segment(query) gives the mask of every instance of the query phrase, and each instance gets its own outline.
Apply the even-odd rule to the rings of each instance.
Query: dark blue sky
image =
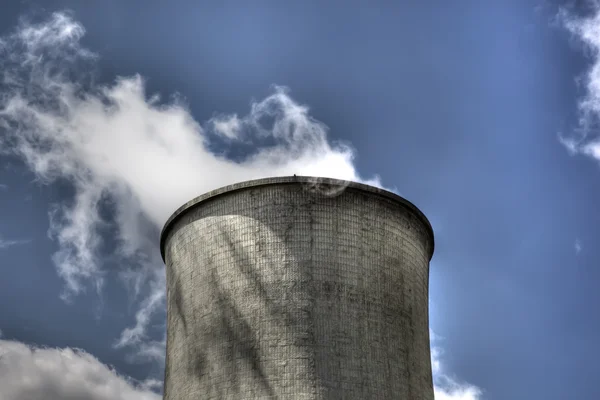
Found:
[[[597,242],[600,238],[600,172],[593,158],[569,154],[557,135],[572,135],[578,128],[577,104],[585,94],[585,82],[576,83],[594,63],[594,56],[555,19],[561,5],[579,15],[586,11],[577,4],[519,0],[438,2],[287,1],[213,2],[104,1],[100,2],[61,1],[29,2],[5,0],[0,15],[0,34],[5,36],[16,29],[20,17],[41,21],[53,12],[65,10],[87,30],[80,43],[100,56],[95,64],[98,82],[111,84],[117,76],[143,75],[148,94],[160,93],[166,102],[173,93],[182,95],[196,121],[202,122],[222,113],[248,114],[252,99],[259,101],[272,93],[272,84],[288,86],[293,99],[310,107],[310,116],[328,125],[330,142],[341,140],[356,148],[355,167],[362,178],[378,174],[386,187],[393,187],[423,210],[432,222],[436,235],[436,251],[430,271],[431,327],[439,337],[444,372],[483,390],[482,399],[600,399],[597,362],[600,315],[594,310],[600,302]],[[49,204],[73,202],[73,191],[65,181],[46,185],[15,155],[1,157],[0,238],[29,241],[1,249],[0,288],[0,328],[5,339],[40,345],[81,348],[133,378],[162,377],[160,362],[129,362],[130,348],[112,348],[124,328],[132,326],[144,291],[134,300],[116,276],[118,263],[107,268],[107,283],[99,296],[91,286],[69,305],[59,297],[65,285],[51,260],[60,245],[47,237]],[[149,336],[161,341],[164,313],[155,313]],[[198,171],[198,180],[217,171]],[[108,244],[102,256],[111,257]]]

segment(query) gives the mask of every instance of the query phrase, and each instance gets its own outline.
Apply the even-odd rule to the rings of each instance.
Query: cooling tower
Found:
[[[161,251],[167,267],[167,345],[164,398],[168,400],[214,399],[374,399],[433,400],[433,392],[428,323],[428,292],[429,262],[433,252],[433,232],[428,220],[414,205],[395,194],[366,185],[329,179],[293,176],[249,181],[222,188],[198,197],[177,210],[165,225],[161,237]]]

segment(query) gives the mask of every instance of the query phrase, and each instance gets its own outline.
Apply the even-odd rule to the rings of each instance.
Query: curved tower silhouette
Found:
[[[292,176],[243,182],[222,188],[196,198],[178,209],[167,222],[161,235],[161,251],[167,267],[167,345],[164,398],[168,400],[211,399],[386,399],[433,400],[433,392],[428,323],[428,292],[429,264],[434,248],[433,232],[428,220],[414,205],[397,195],[368,185],[330,179]]]

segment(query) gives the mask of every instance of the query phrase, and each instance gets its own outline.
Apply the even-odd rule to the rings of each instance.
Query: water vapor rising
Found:
[[[326,126],[310,117],[307,108],[293,100],[285,88],[274,86],[272,94],[263,100],[252,104],[247,116],[222,114],[203,124],[196,122],[180,98],[164,103],[156,96],[147,96],[141,76],[120,77],[110,84],[95,84],[92,72],[98,57],[80,44],[85,29],[67,13],[56,13],[41,23],[22,22],[14,33],[0,40],[0,65],[2,91],[0,97],[0,147],[3,152],[19,156],[42,183],[67,182],[74,188],[74,199],[54,206],[50,211],[50,235],[60,245],[53,262],[65,284],[63,298],[67,300],[84,291],[90,285],[101,291],[106,272],[98,252],[103,240],[101,230],[110,225],[116,233],[117,246],[114,251],[119,260],[121,276],[137,293],[150,291],[140,302],[135,325],[125,330],[116,346],[135,346],[146,356],[159,358],[161,342],[149,342],[146,333],[154,312],[164,309],[164,271],[157,244],[157,233],[172,212],[191,198],[218,187],[244,180],[281,175],[315,175],[363,182],[380,186],[378,179],[362,180],[353,166],[353,150],[347,146],[330,144]],[[226,147],[239,145],[250,150],[235,160],[226,156],[226,151],[214,152],[209,148],[216,143]],[[100,211],[104,201],[114,205],[115,215],[107,220]]]

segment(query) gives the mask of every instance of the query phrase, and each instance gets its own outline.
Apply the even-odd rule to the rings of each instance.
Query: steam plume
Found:
[[[125,330],[116,346],[141,345],[154,311],[164,308],[164,273],[157,246],[157,233],[170,214],[179,206],[195,196],[224,185],[255,178],[295,174],[314,175],[361,181],[353,165],[353,150],[346,146],[331,144],[327,139],[327,126],[308,116],[308,108],[294,101],[284,87],[275,86],[270,96],[252,104],[247,116],[221,115],[201,124],[194,120],[181,98],[166,102],[145,93],[144,81],[140,76],[120,77],[110,84],[95,84],[93,72],[97,56],[79,44],[85,29],[67,13],[55,13],[47,20],[37,24],[22,22],[16,31],[1,42],[2,95],[0,101],[1,151],[19,155],[42,183],[51,183],[59,180],[71,184],[75,194],[72,202],[54,205],[50,211],[51,235],[61,247],[54,257],[54,263],[65,284],[64,297],[67,301],[91,285],[100,291],[106,275],[98,250],[104,241],[100,231],[108,226],[115,228],[118,245],[114,250],[121,266],[121,275],[138,293],[143,288],[150,288],[150,294],[140,302],[135,325]],[[114,218],[102,218],[101,207],[107,202],[115,207]],[[235,160],[227,155],[227,149],[236,146],[244,148],[244,155]],[[209,149],[216,146],[226,149],[217,153]],[[378,178],[365,181],[379,186]]]

